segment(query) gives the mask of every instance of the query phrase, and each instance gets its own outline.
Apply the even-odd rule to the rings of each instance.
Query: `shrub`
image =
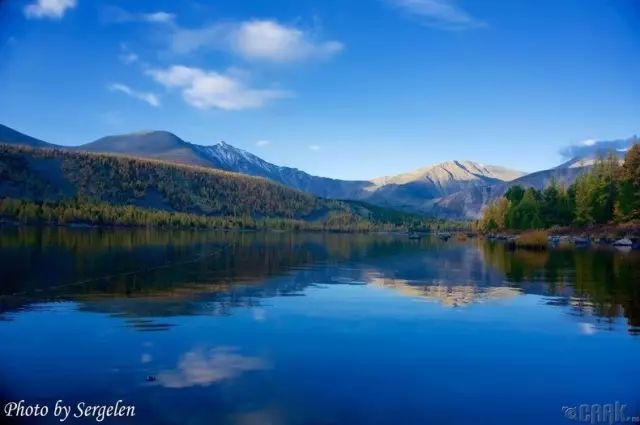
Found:
[[[517,248],[534,249],[538,249],[542,250],[547,248],[548,244],[548,232],[540,230],[536,230],[523,233],[516,239],[515,243]]]

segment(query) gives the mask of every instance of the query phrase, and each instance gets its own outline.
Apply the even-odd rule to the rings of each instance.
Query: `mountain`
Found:
[[[368,188],[369,196],[365,197],[369,202],[378,204],[399,206],[409,210],[426,212],[432,210],[434,204],[440,198],[460,192],[508,181],[523,175],[521,172],[497,166],[485,165],[471,161],[450,161],[426,167],[411,172],[372,180],[374,187]]]
[[[359,199],[363,189],[372,184],[366,181],[350,181],[314,176],[295,168],[274,165],[248,152],[221,141],[217,145],[208,146],[193,145],[197,151],[209,159],[216,168],[267,178],[287,186],[322,197],[336,199]]]
[[[469,161],[453,161],[423,168],[408,173],[365,181],[350,181],[314,176],[294,168],[279,166],[268,162],[253,154],[224,142],[220,142],[210,147],[187,142],[170,133],[159,131],[153,131],[106,137],[80,147],[83,150],[176,161],[191,164],[208,166],[218,169],[266,178],[298,190],[326,198],[363,200],[382,206],[398,208],[415,212],[428,212],[435,199],[478,185],[487,185],[510,180],[523,174],[520,172],[496,166],[488,166]]]
[[[206,166],[210,165],[208,160],[198,153],[192,144],[184,141],[177,136],[169,132],[163,131],[148,131],[122,135],[108,136],[80,146],[76,149],[89,152],[108,153],[136,157],[172,161],[186,164]]]
[[[451,218],[479,218],[485,205],[490,201],[503,196],[510,187],[517,185],[534,188],[540,190],[547,186],[553,177],[559,183],[567,187],[573,183],[578,175],[590,167],[570,167],[566,168],[555,168],[528,174],[508,182],[500,182],[489,185],[481,185],[470,187],[452,194],[444,196],[436,201],[432,207],[433,215]]]
[[[43,148],[44,147],[54,147],[54,145],[32,137],[19,132],[13,129],[6,126],[0,124],[0,143],[10,144],[15,145],[20,145]]]
[[[509,187],[517,184],[538,189],[544,188],[552,178],[566,186],[570,185],[578,175],[593,164],[599,152],[595,149],[588,152],[581,148],[580,155],[554,168],[528,174],[498,166],[481,164],[471,161],[450,161],[421,168],[410,172],[377,178],[367,181],[350,181],[314,176],[298,169],[272,164],[253,154],[224,142],[208,146],[188,142],[171,133],[164,131],[148,131],[129,134],[110,136],[71,149],[174,162],[205,167],[259,177],[323,198],[361,201],[383,207],[397,209],[407,212],[451,218],[474,218],[479,216],[486,203],[504,194]],[[4,126],[0,126],[0,133],[10,144],[24,144],[37,147],[52,147],[56,146],[30,137]],[[607,146],[625,146],[629,140],[602,142]],[[616,151],[620,158],[624,156],[624,148]]]
[[[441,192],[449,192],[458,188],[458,184],[462,182],[477,181],[493,182],[498,181],[508,181],[522,176],[524,173],[502,167],[490,165],[485,165],[471,161],[450,161],[418,169],[414,171],[393,176],[374,179],[371,181],[378,185],[385,185],[394,184],[399,185],[423,181],[427,181],[440,189]]]
[[[365,181],[351,181],[315,176],[294,168],[272,164],[251,153],[224,142],[209,146],[200,145],[188,142],[172,133],[164,131],[144,131],[128,134],[108,136],[86,144],[66,149],[97,153],[115,154],[124,156],[159,160],[206,167],[264,178],[301,191],[325,198],[363,201],[385,207],[420,213],[431,213],[435,201],[454,193],[510,180],[523,174],[502,167],[479,164],[471,161],[453,161],[422,168],[408,173]],[[38,147],[56,147],[5,127],[7,133],[14,134],[9,140],[24,140],[27,145]]]
[[[205,146],[187,142],[172,133],[161,131],[151,131],[105,137],[77,148],[84,151],[119,154],[138,157],[173,161],[194,165],[208,166],[217,169],[266,178],[290,187],[319,196],[336,199],[356,198],[363,188],[369,186],[370,182],[360,181],[346,181],[314,176],[294,168],[277,166],[266,161],[248,152],[223,142],[210,146]]]
[[[266,179],[204,167],[106,154],[98,154],[67,149],[42,149],[24,146],[5,145],[0,145],[0,198],[12,198],[30,201],[69,201],[74,199],[105,203],[112,206],[133,206],[169,212],[178,212],[209,216],[233,217],[244,220],[248,217],[259,219],[265,218],[321,221],[333,226],[348,226],[375,222],[382,223],[413,222],[417,217],[402,215],[363,204],[323,199],[276,183]]]
[[[433,205],[433,214],[454,218],[466,217],[471,218],[478,218],[481,214],[484,207],[489,201],[502,197],[511,186],[519,185],[526,188],[530,187],[541,190],[548,186],[553,178],[559,184],[567,187],[571,185],[580,174],[590,169],[602,152],[596,152],[581,156],[574,157],[558,166],[547,170],[530,173],[507,182],[499,182],[491,185],[470,187],[464,190],[444,196]],[[613,153],[623,162],[626,150],[614,150]]]

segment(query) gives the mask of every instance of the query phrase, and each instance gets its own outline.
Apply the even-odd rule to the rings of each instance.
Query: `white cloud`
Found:
[[[160,106],[160,102],[157,95],[153,93],[143,92],[137,91],[133,89],[126,85],[118,83],[114,83],[109,86],[109,90],[116,92],[120,92],[125,94],[129,96],[143,101],[147,103],[152,106],[156,107]]]
[[[182,28],[177,28],[171,38],[171,49],[178,53],[187,53],[200,49],[212,49],[225,50],[248,60],[280,63],[301,61],[308,59],[326,58],[338,53],[343,49],[343,44],[337,41],[318,41],[310,33],[294,27],[281,24],[273,20],[252,20],[236,23],[217,23],[206,27],[194,29]]]
[[[599,155],[605,155],[613,151],[624,151],[637,142],[637,138],[631,137],[632,138],[605,141],[592,138],[586,139],[564,148],[560,150],[561,156],[566,159],[575,158],[593,158]]]
[[[61,19],[67,10],[76,7],[77,3],[77,0],[38,0],[35,2],[27,5],[24,9],[25,15],[29,18],[44,18]]]
[[[299,29],[282,25],[274,21],[266,20],[255,20],[241,23],[231,36],[232,49],[239,55],[251,60],[261,60],[279,62],[296,61],[316,57],[327,57],[339,52],[343,49],[343,45],[337,41],[319,42],[314,42],[309,36]]]
[[[322,148],[318,145],[314,144],[310,145],[309,144],[308,148],[313,151],[318,151]]]
[[[155,12],[141,15],[142,19],[147,22],[158,23],[173,23],[175,19],[175,15],[173,14],[162,11],[157,11],[159,12]]]
[[[142,22],[165,24],[173,24],[175,20],[175,15],[164,11],[159,11],[147,13],[133,13],[115,6],[106,6],[101,9],[101,17],[103,22],[108,23],[119,23]]]
[[[151,70],[147,73],[152,76],[154,80],[168,88],[176,88],[180,89],[184,100],[191,105],[200,109],[218,108],[224,110],[239,110],[264,106],[269,101],[287,96],[288,92],[266,89],[254,89],[249,87],[241,80],[234,76],[213,71],[179,65],[175,65],[163,70]]]
[[[271,142],[268,140],[259,140],[256,142],[256,146],[260,147],[264,147],[269,145]]]
[[[426,25],[438,28],[450,30],[462,30],[486,27],[487,24],[475,18],[455,4],[455,0],[386,0],[391,4],[408,14],[417,18]]]
[[[227,39],[227,35],[231,30],[230,25],[226,24],[215,24],[205,27],[192,29],[188,28],[176,28],[169,36],[169,47],[174,53],[185,54],[202,48],[221,49],[228,44]]]

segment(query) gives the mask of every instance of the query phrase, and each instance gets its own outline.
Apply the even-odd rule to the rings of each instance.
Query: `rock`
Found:
[[[586,237],[574,237],[573,241],[576,246],[585,246],[590,244],[591,242],[590,238]]]
[[[628,246],[629,247],[633,246],[633,242],[629,239],[627,238],[623,238],[618,240],[613,243],[614,246],[626,247]]]

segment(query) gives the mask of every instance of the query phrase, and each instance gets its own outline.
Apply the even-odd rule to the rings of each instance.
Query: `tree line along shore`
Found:
[[[532,245],[540,244],[543,238],[558,241],[557,237],[566,236],[578,242],[596,240],[606,243],[614,243],[616,239],[626,237],[632,244],[637,243],[640,236],[640,144],[635,144],[627,151],[622,165],[615,155],[611,153],[599,157],[590,169],[579,175],[573,184],[568,187],[558,184],[553,178],[543,190],[514,186],[508,189],[504,196],[489,203],[485,209],[482,218],[474,224],[479,231],[489,235],[521,233],[523,237],[536,242]]]
[[[375,231],[393,231],[468,228],[469,222],[443,220],[402,212],[357,201],[320,198],[265,179],[198,166],[113,155],[45,148],[33,148],[22,146],[0,145],[0,221],[17,224],[172,227],[231,229],[283,229],[356,232]]]

